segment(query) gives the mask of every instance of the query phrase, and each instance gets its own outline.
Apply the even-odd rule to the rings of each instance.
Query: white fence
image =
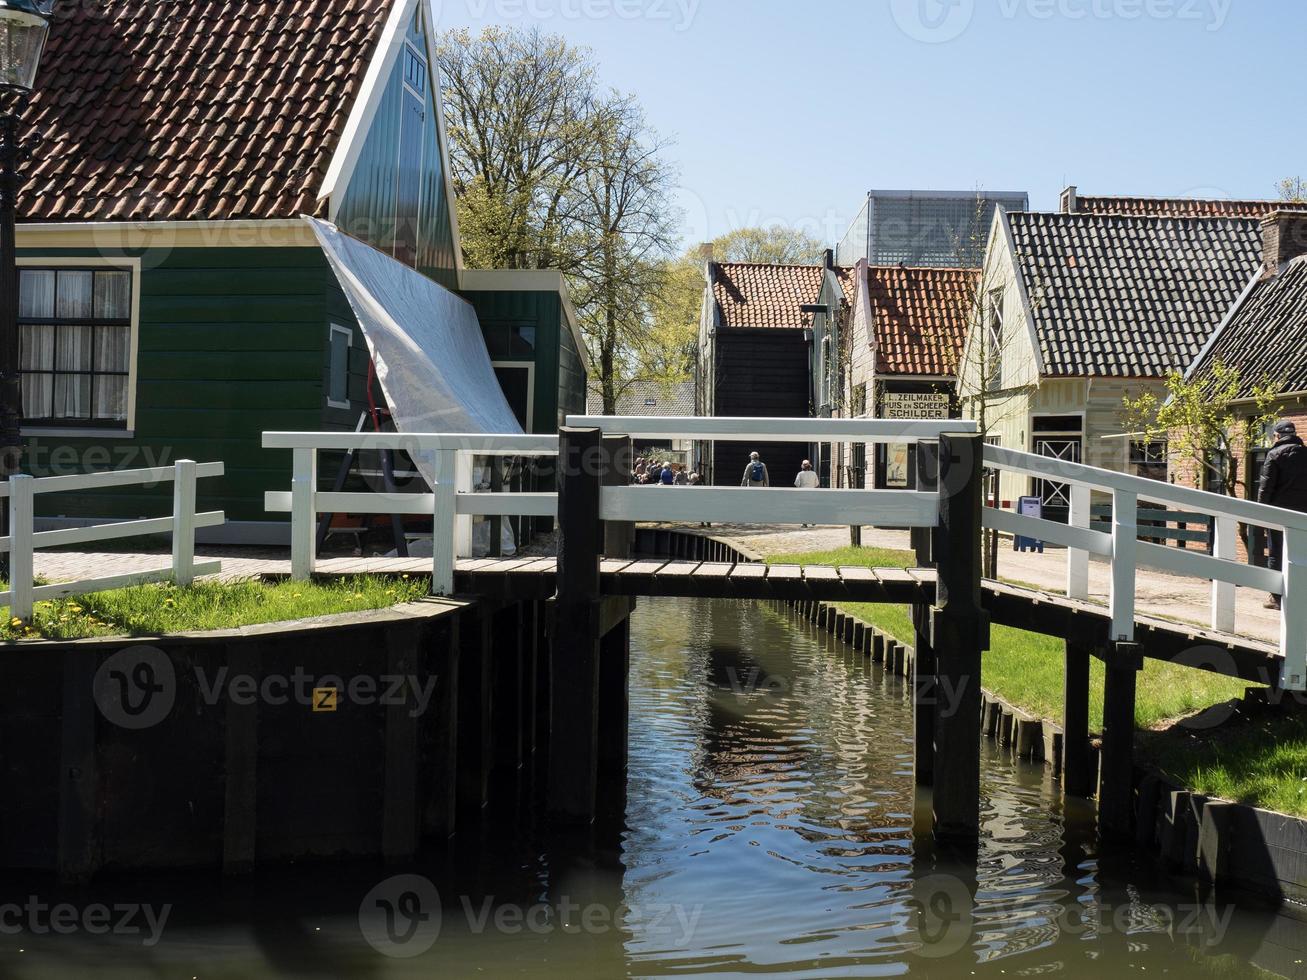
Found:
[[[1089,598],[1089,557],[1094,554],[1110,562],[1111,636],[1120,641],[1134,640],[1137,568],[1147,567],[1211,582],[1211,626],[1216,630],[1234,633],[1236,586],[1282,595],[1280,649],[1286,655],[1280,685],[1287,690],[1307,690],[1307,514],[1094,467],[988,445],[983,454],[987,466],[1070,485],[1070,520],[1065,524],[987,507],[983,511],[986,527],[1067,547],[1067,594],[1073,598]],[[1215,533],[1213,555],[1139,540],[1137,513],[1141,499],[1210,516]],[[1284,533],[1284,567],[1282,571],[1237,562],[1237,535],[1240,522]],[[1090,529],[1091,494],[1095,491],[1112,495],[1111,533]]]
[[[1282,686],[1289,690],[1307,689],[1307,515],[1092,467],[986,445],[984,465],[1070,485],[1071,519],[1069,525],[985,507],[985,526],[1067,547],[1067,594],[1074,598],[1088,598],[1090,554],[1111,562],[1111,636],[1125,642],[1134,638],[1136,569],[1150,567],[1211,582],[1212,628],[1231,633],[1235,627],[1236,586],[1284,595],[1281,618]],[[433,515],[433,589],[440,594],[452,592],[455,555],[469,553],[472,515],[555,516],[556,493],[471,493],[471,462],[477,456],[545,456],[558,454],[557,436],[321,433],[264,433],[264,447],[294,450],[292,491],[266,494],[267,510],[292,513],[292,570],[299,579],[312,574],[318,513]],[[868,525],[899,528],[937,525],[940,493],[933,491],[702,487],[667,493],[636,486],[602,486],[599,495],[602,520],[709,523]],[[609,417],[571,416],[566,424],[639,439],[690,439],[754,443],[878,443],[935,442],[944,433],[975,434],[975,423],[957,420],[933,421]],[[330,493],[317,490],[318,450],[384,449],[434,455],[438,486],[426,494]],[[1214,556],[1138,540],[1137,510],[1141,499],[1211,516],[1215,533]],[[1285,570],[1281,572],[1235,561],[1240,522],[1285,533]],[[1112,532],[1091,529],[1090,500],[1094,490],[1113,496]]]
[[[480,494],[472,492],[472,461],[479,456],[557,456],[559,443],[557,435],[474,435],[367,433],[305,433],[267,432],[263,440],[264,448],[293,450],[292,491],[265,493],[266,510],[292,514],[292,578],[305,580],[315,571],[317,515],[324,513],[412,516],[433,516],[433,592],[443,595],[452,594],[455,556],[470,554],[472,516],[555,516],[557,511],[557,493],[510,493]],[[437,481],[432,493],[323,492],[318,489],[317,452],[349,449],[403,451],[414,457],[431,456]]]
[[[9,604],[13,618],[30,619],[36,600],[94,592],[152,582],[171,580],[188,585],[198,576],[219,573],[221,562],[195,562],[195,531],[200,528],[222,525],[225,519],[223,511],[196,513],[196,479],[223,475],[224,463],[199,463],[180,459],[175,466],[40,478],[18,474],[0,486],[0,498],[8,497],[10,535],[0,538],[0,550],[10,555],[10,589],[0,595],[0,603]],[[172,534],[172,560],[167,569],[38,586],[34,583],[34,551],[39,548],[51,548],[165,533]],[[171,516],[35,532],[35,498],[39,495],[145,485],[173,482],[173,508]]]

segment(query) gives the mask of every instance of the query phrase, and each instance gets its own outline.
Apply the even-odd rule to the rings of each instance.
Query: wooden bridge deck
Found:
[[[632,597],[649,596],[907,604],[935,601],[935,573],[933,569],[770,565],[752,562],[732,563],[661,559],[605,559],[601,564],[601,588],[605,595]],[[1261,684],[1269,683],[1279,676],[1281,657],[1275,645],[1233,634],[1219,633],[1196,625],[1140,615],[1136,617],[1137,637],[1148,658],[1177,662]],[[983,600],[992,623],[1107,646],[1112,616],[1105,605],[994,581],[983,582]],[[458,592],[507,599],[545,599],[556,591],[557,562],[555,558],[464,559],[455,563]],[[339,558],[318,561],[317,575],[390,574],[431,575],[430,558]]]

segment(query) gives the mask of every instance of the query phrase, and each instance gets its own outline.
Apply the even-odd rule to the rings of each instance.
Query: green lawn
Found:
[[[186,587],[164,584],[139,586],[36,603],[33,618],[26,622],[6,616],[0,626],[0,640],[39,638],[66,640],[93,636],[158,634],[219,629],[292,620],[336,613],[376,609],[422,598],[429,593],[429,584],[425,578],[361,576],[320,583],[243,581],[235,582],[204,581]]]
[[[1307,715],[1254,709],[1250,714],[1241,711],[1218,728],[1191,730],[1178,725],[1164,733],[1151,734],[1143,740],[1143,753],[1150,762],[1177,783],[1217,797],[1299,816],[1307,816]]]
[[[982,684],[997,695],[1034,715],[1056,721],[1062,717],[1064,644],[1061,640],[1005,626],[993,626],[991,632],[991,646],[982,659]],[[1136,706],[1136,724],[1147,729],[1169,720],[1188,715],[1214,704],[1243,695],[1245,683],[1195,670],[1149,660],[1139,679]],[[770,556],[767,562],[809,565],[861,565],[873,567],[911,567],[917,563],[911,551],[847,547],[836,550]],[[845,603],[840,607],[911,645],[915,642],[908,607],[876,604]],[[1090,724],[1096,729],[1101,727],[1103,665],[1095,659],[1091,663]]]

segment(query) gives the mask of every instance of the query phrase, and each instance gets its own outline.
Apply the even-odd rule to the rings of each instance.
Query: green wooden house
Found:
[[[355,318],[303,215],[325,219],[474,303],[506,394],[528,430],[553,431],[564,414],[585,410],[586,358],[562,279],[549,271],[475,271],[463,269],[449,173],[433,35],[434,0],[283,0],[278,4],[234,5],[198,0],[153,5],[106,0],[56,21],[24,129],[44,139],[30,164],[19,207],[21,357],[26,471],[41,475],[165,464],[179,458],[225,461],[226,476],[203,485],[201,508],[227,511],[226,541],[275,542],[286,539],[283,518],[263,512],[263,491],[286,487],[290,456],[260,448],[263,431],[354,429],[367,406],[368,352]],[[43,517],[55,524],[156,515],[162,490],[58,497]]]

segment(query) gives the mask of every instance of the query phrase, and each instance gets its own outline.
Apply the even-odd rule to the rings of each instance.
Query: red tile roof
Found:
[[[1265,200],[1240,200],[1132,197],[1117,196],[1101,197],[1076,196],[1076,213],[1111,215],[1173,217],[1262,217],[1285,206],[1283,201]]]
[[[980,278],[980,270],[948,268],[914,268],[895,266],[872,266],[867,268],[867,287],[876,336],[878,373],[932,376],[954,376],[961,357],[975,294]]]
[[[389,10],[391,0],[284,0],[235,4],[224,0],[192,0],[171,3],[101,0],[93,4],[71,4],[68,13],[55,19],[33,100],[24,115],[24,132],[41,135],[20,200],[20,221],[260,219],[324,213],[316,197]]]
[[[782,265],[747,263],[712,263],[712,283],[713,293],[721,313],[721,326],[751,328],[759,327],[801,329],[810,325],[812,317],[800,312],[800,306],[817,302],[822,287],[824,267],[820,265]]]

